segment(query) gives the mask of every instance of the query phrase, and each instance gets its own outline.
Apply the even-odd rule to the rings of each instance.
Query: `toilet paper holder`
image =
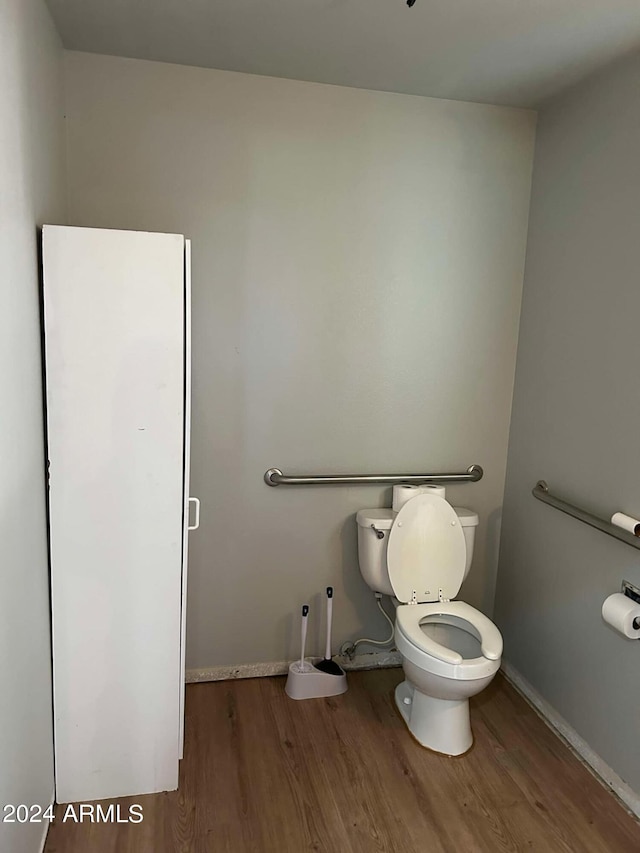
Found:
[[[633,600],[640,605],[640,588],[625,580],[623,580],[621,587],[621,591],[624,595]],[[640,630],[640,617],[636,617],[633,622],[633,627]]]

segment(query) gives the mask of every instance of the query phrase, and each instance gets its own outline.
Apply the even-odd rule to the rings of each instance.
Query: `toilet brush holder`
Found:
[[[288,696],[295,700],[328,697],[338,695],[347,691],[347,684],[346,673],[339,666],[340,674],[330,674],[316,668],[313,664],[322,660],[320,657],[313,659],[304,659],[304,668],[299,659],[290,664],[285,690]]]

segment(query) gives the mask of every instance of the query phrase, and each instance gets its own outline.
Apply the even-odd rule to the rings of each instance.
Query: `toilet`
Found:
[[[454,600],[471,566],[478,515],[471,510],[452,507],[441,495],[426,492],[408,500],[397,513],[390,509],[362,509],[357,514],[359,563],[362,576],[372,590],[392,597],[396,608],[395,641],[402,658],[405,679],[395,690],[395,700],[399,711],[414,738],[422,745],[437,752],[453,756],[464,754],[473,744],[469,715],[469,698],[484,689],[493,679],[500,666],[503,644],[501,633],[489,618],[465,602]]]

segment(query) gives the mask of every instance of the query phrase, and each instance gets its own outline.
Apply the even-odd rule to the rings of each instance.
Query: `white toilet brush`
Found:
[[[296,664],[296,671],[301,672],[312,672],[314,668],[312,664],[305,661],[305,652],[309,606],[305,604],[302,607],[301,634],[301,657],[299,663]]]

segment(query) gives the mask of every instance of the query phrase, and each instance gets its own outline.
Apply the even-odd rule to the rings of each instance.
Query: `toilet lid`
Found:
[[[408,501],[401,509],[395,519],[389,535],[387,558],[389,580],[396,596],[401,603],[438,601],[442,590],[442,598],[451,599],[457,595],[464,577],[466,561],[466,544],[460,520],[451,505],[443,498],[429,494],[423,494]]]

